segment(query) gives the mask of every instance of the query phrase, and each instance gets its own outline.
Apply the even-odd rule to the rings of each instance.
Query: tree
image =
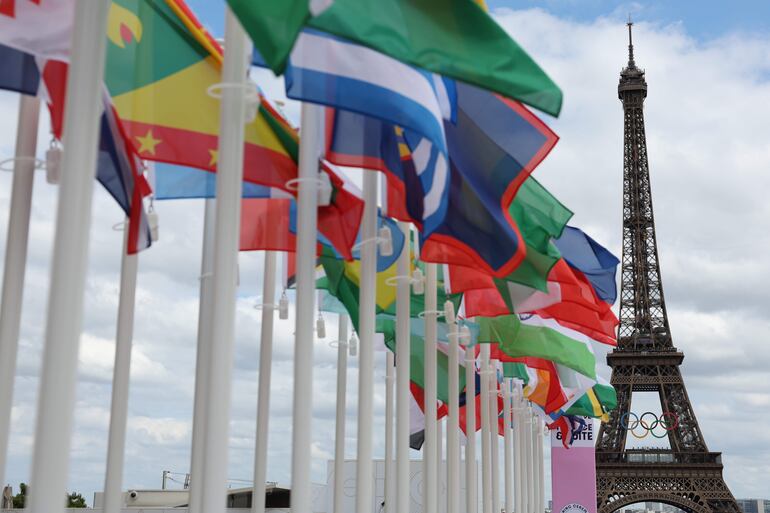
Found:
[[[22,509],[25,507],[27,492],[28,494],[28,488],[26,484],[22,482],[20,485],[20,489],[19,493],[12,497],[12,503],[14,509]]]
[[[67,508],[86,508],[87,506],[85,498],[79,493],[73,492],[67,495]]]

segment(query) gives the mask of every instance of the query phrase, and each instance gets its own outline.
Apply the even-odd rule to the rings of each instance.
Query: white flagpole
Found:
[[[296,279],[296,312],[293,408],[292,473],[291,509],[297,511],[311,511],[311,484],[310,480],[312,436],[313,348],[314,339],[315,275],[317,216],[318,169],[321,152],[321,127],[323,112],[321,106],[303,102],[301,113],[301,139],[299,165],[298,213]]]
[[[0,305],[0,483],[4,483],[4,475],[8,447],[20,324],[22,310],[23,290],[25,275],[31,206],[34,176],[40,101],[36,96],[20,95],[15,156],[7,236],[5,262],[3,273],[2,298]]]
[[[192,434],[191,455],[190,513],[202,513],[202,497],[203,483],[199,478],[203,475],[204,457],[204,440],[207,416],[206,412],[208,381],[208,366],[213,338],[210,333],[211,325],[213,274],[214,229],[216,205],[216,199],[206,199],[205,203],[200,282],[198,324]]]
[[[436,351],[437,339],[437,264],[425,263],[425,296],[424,300],[425,308],[424,316],[425,328],[424,350],[425,418],[425,436],[423,458],[424,471],[423,476],[423,501],[424,513],[438,513],[438,468],[437,463],[439,448],[437,434],[437,359]]]
[[[514,454],[514,492],[515,502],[514,511],[518,513],[524,513],[526,501],[524,497],[523,479],[522,436],[523,414],[522,410],[523,406],[522,392],[520,383],[518,379],[514,379],[513,402]]]
[[[460,456],[459,433],[459,371],[458,367],[459,339],[459,331],[456,322],[451,322],[449,326],[448,385],[448,410],[446,443],[447,465],[447,513],[460,513]]]
[[[444,445],[444,418],[437,422],[437,462],[436,460],[437,472],[438,494],[436,503],[439,511],[446,511],[447,499],[445,491],[446,491],[446,486],[445,475],[446,477],[445,457],[443,453]]]
[[[481,453],[482,475],[482,495],[483,513],[492,513],[493,509],[492,502],[491,450],[490,435],[490,410],[489,406],[490,374],[489,364],[490,348],[488,344],[481,344],[480,351],[480,363],[481,375],[480,379],[481,389],[481,395],[480,399],[481,407],[481,426],[482,446]]]
[[[209,354],[208,389],[206,412],[207,417],[204,441],[204,467],[200,477],[202,489],[202,511],[209,513],[223,512],[226,505],[228,451],[237,282],[241,200],[242,194],[244,135],[246,119],[246,89],[250,41],[236,17],[226,7],[225,28],[225,48],[222,77],[224,82],[220,107],[220,124],[216,186],[216,207],[213,273],[213,299],[210,337],[217,342]]]
[[[523,511],[527,513],[533,513],[534,509],[533,502],[533,487],[532,482],[534,478],[532,466],[532,428],[531,426],[532,420],[530,407],[526,406],[523,408],[522,437],[522,483],[524,507]]]
[[[261,327],[259,369],[257,423],[256,431],[254,465],[254,484],[252,500],[252,512],[257,513],[265,513],[265,498],[269,421],[270,390],[273,344],[274,313],[277,309],[275,304],[276,260],[276,253],[272,251],[266,251],[264,262]]]
[[[107,20],[110,3],[81,1],[76,3],[72,36],[72,51],[67,82],[64,127],[64,151],[48,303],[45,342],[38,405],[29,508],[32,513],[61,513],[64,508],[63,496],[66,489],[75,403],[79,342],[82,324],[84,289],[88,256],[88,247],[100,117],[102,110],[102,79],[104,70]]]
[[[396,319],[396,409],[396,500],[395,509],[388,507],[388,512],[408,512],[410,508],[410,463],[409,459],[410,393],[409,387],[410,377],[411,344],[410,339],[411,332],[410,327],[411,314],[410,309],[410,294],[411,290],[410,275],[410,229],[408,224],[400,221],[398,225],[403,234],[405,239],[402,251],[397,260],[397,274],[399,278],[397,282]]]
[[[500,512],[499,473],[499,454],[498,407],[498,394],[497,375],[498,359],[492,359],[489,366],[490,374],[489,411],[491,428],[490,430],[492,491],[492,506],[495,513]]]
[[[531,431],[532,432],[531,447],[532,475],[532,498],[531,505],[533,513],[537,513],[539,505],[540,495],[541,495],[539,475],[539,465],[537,448],[538,442],[538,428],[537,424],[538,420],[533,414],[532,418]]]
[[[466,393],[466,444],[465,449],[466,471],[466,513],[477,513],[478,506],[477,491],[477,480],[476,444],[475,399],[476,394],[475,385],[475,360],[474,349],[468,345],[465,351]],[[469,344],[469,340],[465,342]]]
[[[345,424],[346,402],[348,344],[347,314],[339,314],[338,325],[338,349],[337,372],[337,395],[335,429],[335,453],[334,468],[333,513],[343,513],[344,473],[345,438]]]
[[[129,393],[130,369],[134,321],[135,298],[138,264],[138,254],[128,255],[129,220],[127,218],[124,227],[124,243],[122,255],[120,288],[112,393],[104,493],[104,513],[119,513],[123,505],[122,486]]]
[[[505,507],[505,513],[512,513],[514,508],[513,487],[513,462],[512,431],[512,420],[511,416],[512,412],[511,403],[512,397],[511,388],[512,382],[511,378],[504,378],[503,384],[504,420],[504,459]]]
[[[393,434],[394,426],[394,385],[395,377],[394,354],[389,350],[386,351],[386,392],[385,415],[385,468],[384,497],[385,507],[382,513],[393,513],[398,510],[395,508],[396,486],[393,452],[394,452],[394,438]]]
[[[363,245],[361,249],[360,308],[359,324],[360,346],[359,356],[358,431],[356,490],[356,513],[371,513],[373,508],[373,470],[372,453],[373,435],[372,431],[373,417],[373,376],[374,372],[373,349],[375,330],[376,266],[377,252],[377,174],[372,171],[366,171],[363,180],[363,194],[365,201],[365,206],[361,229]],[[306,508],[300,508],[296,511],[311,511],[309,502]]]
[[[543,513],[545,510],[545,499],[544,452],[544,439],[543,441],[544,433],[544,428],[542,420],[538,419],[536,424],[538,425],[537,434],[538,440],[537,447],[538,471],[539,486],[538,505],[538,513]]]

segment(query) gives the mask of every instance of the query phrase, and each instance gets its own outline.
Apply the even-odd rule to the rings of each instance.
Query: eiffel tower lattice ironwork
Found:
[[[621,73],[618,94],[624,109],[623,219],[623,245],[618,346],[606,357],[612,371],[611,382],[618,394],[618,407],[610,415],[609,421],[601,425],[596,448],[598,513],[609,513],[637,502],[661,502],[695,513],[727,512],[739,513],[740,509],[722,477],[721,453],[708,451],[688,396],[680,370],[684,355],[673,345],[664,300],[654,222],[643,112],[643,103],[647,94],[646,73],[635,65],[629,21],[629,62]],[[633,392],[658,392],[663,412],[672,412],[679,422],[667,433],[670,449],[635,449],[626,447],[627,427],[634,419],[629,414]]]

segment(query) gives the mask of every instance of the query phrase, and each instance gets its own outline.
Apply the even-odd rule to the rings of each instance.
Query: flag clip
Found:
[[[289,303],[285,291],[283,291],[281,296],[279,300],[279,305],[278,309],[279,313],[279,320],[287,320],[289,317]]]
[[[358,339],[355,333],[353,333],[350,338],[349,341],[349,354],[352,358],[353,357],[357,356],[358,344]]]

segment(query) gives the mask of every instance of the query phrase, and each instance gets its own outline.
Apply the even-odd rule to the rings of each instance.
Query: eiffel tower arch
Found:
[[[621,73],[618,94],[624,109],[623,214],[623,244],[618,345],[606,358],[612,371],[611,382],[618,394],[618,406],[599,430],[596,449],[598,513],[609,513],[631,504],[645,501],[665,503],[693,513],[740,513],[740,509],[722,477],[721,453],[709,451],[696,419],[680,370],[684,355],[673,345],[663,292],[655,231],[643,111],[647,90],[644,71],[636,66],[633,53],[632,25],[629,21],[629,62]],[[631,402],[633,392],[658,392],[663,412],[671,412],[667,434],[669,449],[639,449],[626,447]]]

